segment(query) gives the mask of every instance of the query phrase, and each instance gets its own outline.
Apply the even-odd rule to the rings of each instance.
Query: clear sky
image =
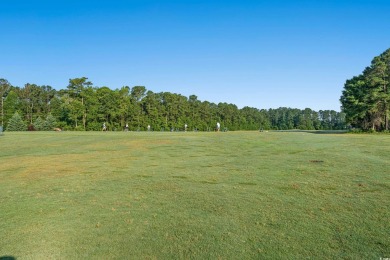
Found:
[[[339,100],[345,80],[361,73],[365,67],[369,66],[372,59],[390,47],[390,0],[251,0],[222,1],[190,0],[128,0],[0,0],[0,76],[16,86],[22,86],[26,83],[51,86],[57,89],[65,89],[70,78],[86,76],[98,87],[107,86],[113,89],[129,86],[141,85],[154,92],[172,92],[187,96],[194,94],[202,101],[234,103],[240,108],[247,106],[263,109],[283,107],[340,110]]]

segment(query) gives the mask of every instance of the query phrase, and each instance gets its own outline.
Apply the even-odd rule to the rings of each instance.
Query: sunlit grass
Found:
[[[19,258],[103,258],[153,258],[241,259],[246,258],[327,258],[376,259],[390,256],[390,195],[389,154],[390,135],[363,135],[257,132],[199,133],[124,132],[116,133],[86,132],[71,132],[53,133],[36,132],[32,133],[6,133],[0,137],[0,256],[9,255]]]

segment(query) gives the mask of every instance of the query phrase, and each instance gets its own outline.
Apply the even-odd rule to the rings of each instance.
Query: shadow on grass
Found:
[[[0,256],[0,260],[16,260],[16,258],[12,256]]]
[[[320,134],[344,134],[350,132],[347,130],[276,130],[273,132],[299,132],[303,133]]]

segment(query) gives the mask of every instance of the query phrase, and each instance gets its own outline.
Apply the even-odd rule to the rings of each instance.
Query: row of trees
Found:
[[[372,60],[371,65],[364,70],[361,74],[346,81],[340,100],[342,105],[342,110],[346,115],[346,121],[354,127],[361,128],[365,130],[380,131],[389,131],[390,99],[390,49],[387,50]]]
[[[217,104],[206,101],[200,101],[195,94],[188,97],[179,94],[167,92],[156,93],[147,90],[144,86],[124,87],[113,90],[107,87],[95,87],[86,77],[69,79],[69,85],[64,89],[56,90],[49,86],[40,86],[33,84],[27,84],[23,87],[12,86],[7,80],[1,78],[2,114],[2,123],[9,131],[9,122],[16,112],[25,123],[25,129],[45,130],[49,127],[57,127],[67,130],[101,130],[103,122],[107,125],[110,130],[122,130],[127,123],[130,130],[145,130],[149,124],[154,131],[177,129],[182,130],[187,123],[189,130],[196,129],[202,131],[213,130],[217,122],[221,123],[222,129],[226,128],[230,130],[246,130],[273,129],[278,130],[297,129],[314,130],[345,129],[344,114],[332,110],[314,111],[308,108],[302,110],[283,107],[269,110],[246,107],[239,110],[235,104],[221,103]],[[46,128],[36,127],[49,118],[51,123],[46,123]]]

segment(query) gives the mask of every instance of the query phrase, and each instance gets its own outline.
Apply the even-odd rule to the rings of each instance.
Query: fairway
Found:
[[[302,258],[325,259],[375,259],[390,257],[390,135],[380,135],[295,132],[44,132],[6,132],[0,138],[0,256],[12,256],[18,259],[236,259],[298,259]]]

